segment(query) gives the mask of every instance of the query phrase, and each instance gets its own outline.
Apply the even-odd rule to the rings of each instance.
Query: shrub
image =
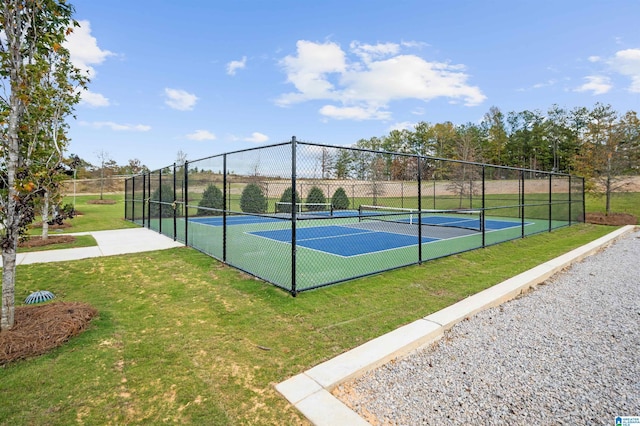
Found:
[[[334,193],[331,200],[333,208],[337,210],[344,210],[349,208],[350,202],[348,197],[345,191],[342,187],[338,187]]]
[[[201,207],[211,208],[220,210],[224,210],[223,199],[223,193],[218,187],[213,184],[209,184],[204,191],[201,199],[198,205],[197,216],[210,215],[220,215],[223,213],[220,211],[213,211],[200,208]]]
[[[291,213],[291,205],[292,201],[293,193],[292,187],[288,187],[283,193],[279,201],[282,203],[290,203],[288,204],[278,204],[275,212],[287,213]],[[300,203],[300,197],[297,191],[295,191],[295,199],[294,203]]]
[[[241,195],[240,206],[242,211],[248,213],[265,213],[267,208],[267,201],[264,195],[263,191],[260,186],[254,183],[249,183],[244,189]]]
[[[155,190],[151,196],[150,211],[150,218],[164,218],[173,217],[174,213],[174,209],[171,203],[175,202],[173,188],[168,185],[162,185]],[[168,204],[158,204],[159,200],[163,203],[170,203]]]
[[[318,186],[313,186],[310,190],[307,196],[306,203],[326,203],[326,198],[322,190]],[[317,205],[308,206],[310,211],[318,211],[325,210],[325,206]]]

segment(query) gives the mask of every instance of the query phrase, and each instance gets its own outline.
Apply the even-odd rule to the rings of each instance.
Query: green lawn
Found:
[[[188,423],[197,424],[306,424],[305,420],[273,389],[277,383],[382,334],[441,309],[519,273],[612,231],[610,226],[578,225],[505,243],[300,294],[297,298],[227,266],[193,249],[185,248],[67,262],[18,266],[15,298],[19,303],[34,290],[51,290],[59,300],[88,302],[100,311],[91,328],[52,353],[0,368],[0,425],[132,424]],[[121,218],[124,210],[120,197],[119,208],[101,205],[81,205],[77,196],[78,209],[85,213],[82,229],[103,228],[104,222],[129,227]]]

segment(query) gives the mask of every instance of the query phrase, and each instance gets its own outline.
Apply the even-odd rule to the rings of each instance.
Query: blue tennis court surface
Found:
[[[344,226],[319,226],[321,227],[300,228],[296,229],[296,245],[341,256],[347,257],[417,245],[417,236],[377,231],[372,231]],[[286,243],[291,243],[291,229],[275,230],[251,232],[251,234]],[[435,242],[436,238],[421,237],[422,243]]]

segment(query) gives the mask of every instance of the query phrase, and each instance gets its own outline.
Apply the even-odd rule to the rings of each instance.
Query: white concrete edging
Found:
[[[516,297],[543,282],[558,272],[606,247],[621,236],[634,230],[635,226],[629,225],[618,229],[598,239],[469,297],[448,307],[372,340],[276,385],[276,389],[310,421],[316,426],[353,425],[368,425],[369,423],[331,394],[332,390],[342,383],[360,376],[394,359],[405,357],[413,351],[430,344],[441,338],[445,332],[459,322],[481,311],[501,304]]]

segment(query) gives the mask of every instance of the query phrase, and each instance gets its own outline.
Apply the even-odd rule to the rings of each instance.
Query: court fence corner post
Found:
[[[296,186],[296,137],[292,135],[291,146],[291,186],[292,190],[291,205],[291,279],[291,294],[295,297],[297,293],[296,270],[296,219]]]
[[[188,208],[188,165],[189,161],[185,161],[184,165],[183,176],[183,197],[184,215],[184,219],[185,223],[184,228],[185,235],[184,236],[184,242],[185,246],[188,246],[188,225],[189,221]]]

